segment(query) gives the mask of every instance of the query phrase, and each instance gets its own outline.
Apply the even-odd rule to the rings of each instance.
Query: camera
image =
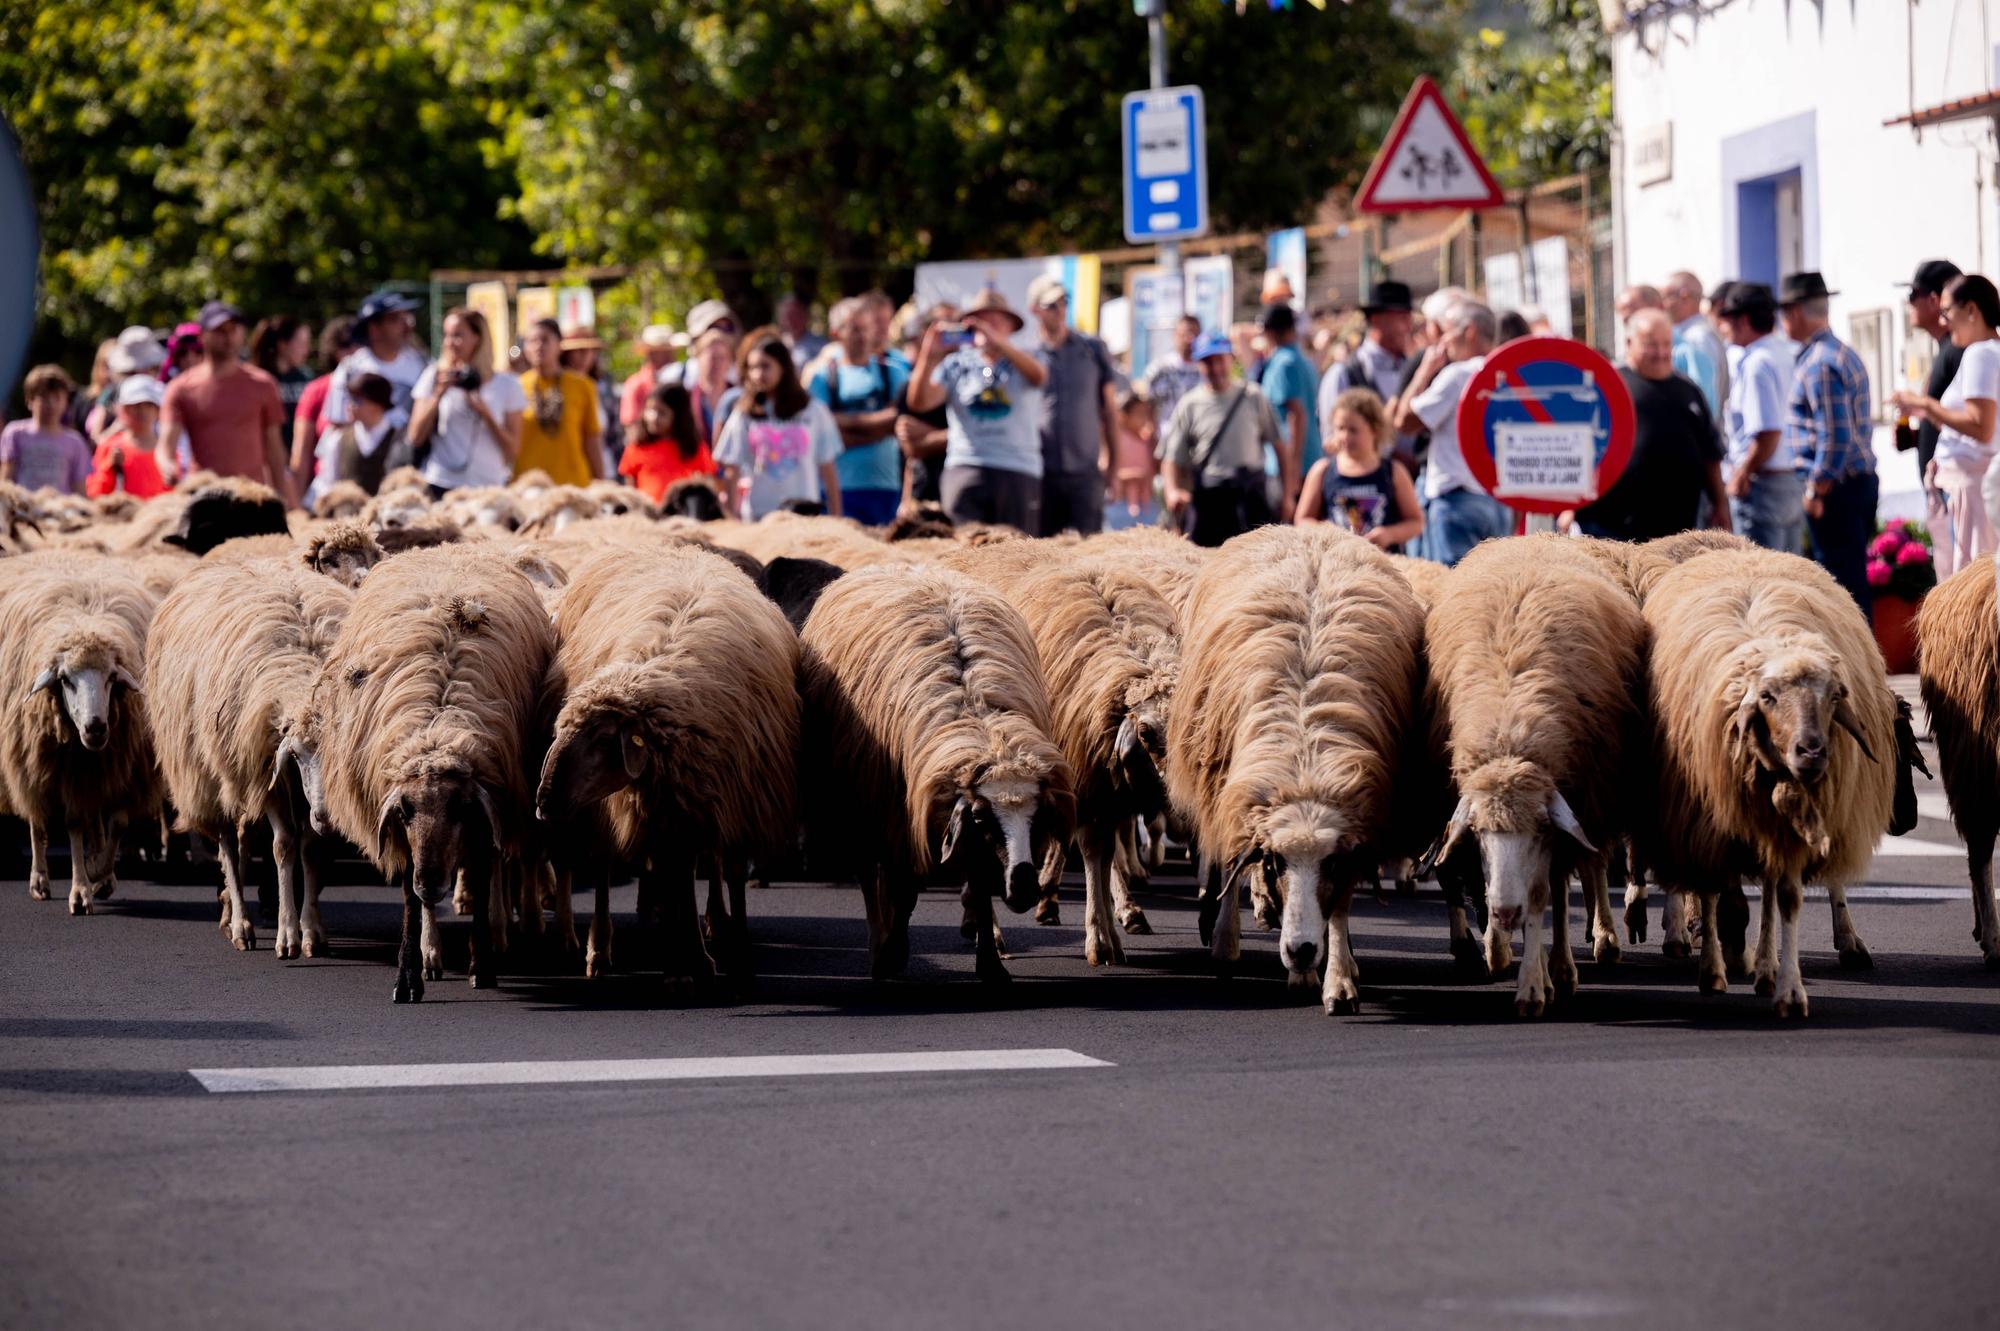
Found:
[[[452,374],[450,386],[462,389],[468,392],[476,392],[481,388],[482,378],[477,368],[464,367],[456,370]]]
[[[940,325],[936,344],[942,349],[955,350],[971,345],[974,340],[973,330],[964,323],[954,322]]]

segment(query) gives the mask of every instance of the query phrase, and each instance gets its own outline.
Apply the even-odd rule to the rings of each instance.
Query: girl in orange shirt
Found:
[[[690,397],[683,384],[671,383],[658,386],[648,396],[634,438],[628,440],[618,467],[619,473],[659,504],[672,484],[690,475],[715,475],[717,468],[707,445],[699,439]]]

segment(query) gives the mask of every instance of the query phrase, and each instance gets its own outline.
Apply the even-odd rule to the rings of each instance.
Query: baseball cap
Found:
[[[1193,359],[1200,361],[1216,356],[1233,356],[1233,347],[1227,335],[1220,332],[1203,333],[1196,341],[1193,350]]]
[[[390,313],[410,313],[419,308],[417,302],[408,297],[392,292],[378,292],[365,299],[356,314],[356,325],[366,325],[374,319]]]
[[[1050,274],[1044,274],[1033,279],[1027,288],[1026,301],[1030,308],[1045,308],[1067,299],[1067,291],[1061,277]]]
[[[202,305],[197,321],[203,333],[213,331],[230,322],[245,323],[245,317],[241,310],[234,305],[222,300],[211,300]]]
[[[1948,284],[1963,274],[1958,266],[1947,260],[1935,259],[1925,261],[1919,264],[1909,285],[1911,298],[1927,295],[1940,295]]]
[[[155,378],[139,375],[122,380],[117,392],[116,405],[124,407],[139,404],[162,405],[165,385]]]
[[[740,322],[731,308],[717,298],[700,302],[689,311],[686,321],[686,330],[691,338],[698,338],[719,323],[727,322],[734,327],[740,327]]]

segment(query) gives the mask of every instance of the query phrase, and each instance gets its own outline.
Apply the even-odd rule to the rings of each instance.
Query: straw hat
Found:
[[[983,289],[963,307],[962,316],[967,317],[984,313],[996,314],[1009,322],[1012,331],[1020,331],[1024,326],[1024,320],[1011,309],[1004,295],[995,288],[990,286]]]
[[[600,351],[604,349],[604,343],[596,337],[590,328],[572,327],[563,331],[559,346],[560,351],[565,352],[583,350],[593,350]]]

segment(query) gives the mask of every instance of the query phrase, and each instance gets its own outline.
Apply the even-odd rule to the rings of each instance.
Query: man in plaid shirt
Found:
[[[1864,364],[1854,350],[1838,340],[1829,329],[1828,290],[1820,272],[1801,272],[1784,277],[1778,301],[1786,335],[1800,345],[1789,402],[1788,437],[1807,485],[1803,505],[1815,557],[1868,614],[1872,598],[1866,579],[1866,546],[1872,534],[1880,487],[1872,441],[1873,426],[1870,387]]]

